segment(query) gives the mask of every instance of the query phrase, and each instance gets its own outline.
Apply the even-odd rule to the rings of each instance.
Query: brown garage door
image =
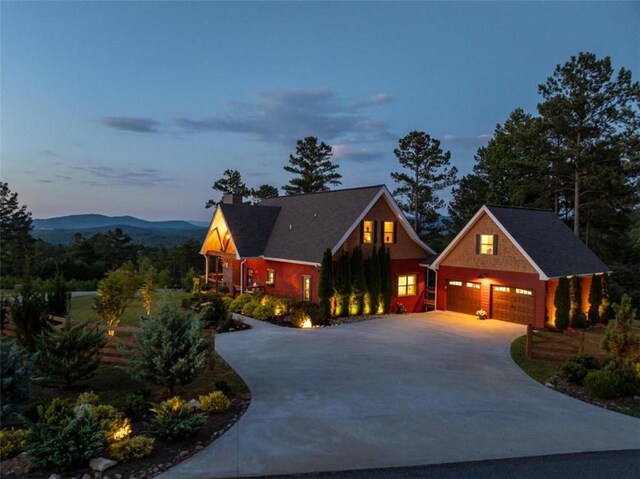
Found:
[[[534,303],[535,305],[533,290],[528,289],[500,286],[492,286],[491,313],[491,318],[524,324],[533,324],[534,318]]]
[[[449,280],[447,283],[447,310],[470,314],[475,314],[480,307],[480,284],[476,283],[453,280]]]

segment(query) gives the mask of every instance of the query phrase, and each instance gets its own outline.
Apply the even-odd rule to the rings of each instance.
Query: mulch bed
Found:
[[[100,477],[118,479],[126,479],[132,477],[140,479],[153,477],[190,457],[201,450],[214,441],[230,428],[246,410],[250,401],[250,396],[247,394],[239,398],[234,399],[229,410],[225,413],[209,415],[208,420],[204,428],[196,434],[185,440],[173,442],[167,442],[157,439],[152,454],[145,458],[120,464],[108,469],[101,475],[88,467],[76,468],[65,471],[55,471],[26,473],[19,468],[24,462],[17,458],[11,459],[0,463],[3,478],[47,479],[54,472],[65,478],[71,478],[80,479],[86,474],[93,478]],[[144,423],[133,423],[133,434],[139,434],[144,432],[145,427]]]
[[[554,376],[544,385],[564,394],[594,405],[635,417],[640,417],[640,396],[631,396],[607,400],[592,397],[584,387],[570,382],[560,376]]]

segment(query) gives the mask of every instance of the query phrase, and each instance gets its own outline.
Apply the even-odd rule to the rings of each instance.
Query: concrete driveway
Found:
[[[524,374],[510,359],[509,346],[514,338],[524,333],[523,326],[496,321],[477,321],[473,317],[444,312],[431,312],[313,330],[287,329],[252,320],[253,330],[217,336],[217,349],[250,387],[253,397],[248,411],[225,435],[193,457],[164,473],[161,478],[209,478],[280,474],[431,464],[577,452],[640,448],[640,420],[609,411],[569,398],[541,385]]]

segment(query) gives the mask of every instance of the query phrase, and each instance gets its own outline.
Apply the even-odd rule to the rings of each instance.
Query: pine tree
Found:
[[[633,331],[633,324],[636,318],[637,313],[631,303],[630,295],[624,294],[621,299],[620,304],[614,304],[613,308],[615,311],[615,322],[610,323],[607,327],[606,331],[601,343],[601,350],[612,353],[619,358],[629,358],[637,360],[640,358],[640,336]]]
[[[228,169],[224,171],[223,177],[215,181],[212,186],[212,189],[220,192],[224,195],[233,195],[231,194],[239,195],[245,198],[249,197],[251,195],[251,191],[242,180],[240,172],[237,170]],[[209,208],[219,203],[210,198],[205,205],[205,208]]]
[[[201,337],[201,322],[197,317],[190,315],[184,317],[175,305],[164,305],[157,317],[152,317],[145,321],[141,322],[140,331],[134,335],[138,347],[124,352],[129,361],[128,370],[132,376],[156,385],[167,387],[170,395],[174,394],[176,386],[190,383],[195,379],[200,371],[204,369],[207,363],[207,351],[210,346],[209,342]]]
[[[563,277],[558,280],[558,284],[554,296],[554,305],[556,309],[555,316],[555,326],[558,330],[562,331],[566,330],[569,324],[570,303],[569,280],[565,277]]]
[[[296,155],[289,155],[289,162],[291,164],[284,167],[286,171],[295,175],[283,189],[287,195],[311,193],[325,191],[329,190],[329,185],[341,185],[340,178],[343,176],[337,172],[339,165],[331,162],[332,152],[332,147],[322,142],[318,145],[318,138],[311,136],[298,140],[296,146]]]
[[[602,302],[602,290],[601,275],[594,274],[592,277],[589,294],[589,302],[588,319],[590,325],[594,325],[598,323],[599,319],[599,308]]]
[[[0,338],[0,396],[2,399],[0,403],[0,421],[5,428],[10,416],[14,413],[20,412],[22,409],[31,398],[30,383],[33,371],[34,356],[29,354],[15,343],[12,339],[4,336]]]
[[[327,248],[324,252],[320,271],[319,286],[318,292],[320,312],[322,320],[327,321],[331,316],[331,303],[334,291],[333,282],[333,269],[331,248]]]
[[[384,273],[383,278],[385,278],[383,282],[382,293],[382,300],[384,313],[388,314],[391,310],[391,305],[393,293],[393,287],[391,263],[391,254],[389,248],[384,248],[385,252],[384,257],[381,262],[384,266]]]
[[[11,306],[11,316],[16,328],[16,338],[19,345],[27,350],[31,352],[35,351],[36,337],[44,331],[49,330],[51,326],[47,312],[47,302],[44,294],[36,290],[31,275],[28,263],[25,266],[25,271],[20,289],[20,295],[15,298]]]
[[[372,253],[369,259],[371,267],[371,281],[368,286],[369,300],[369,308],[370,314],[378,314],[378,308],[380,300],[381,282],[381,273],[378,252],[374,244]]]
[[[30,233],[32,225],[31,213],[25,205],[20,205],[17,193],[11,191],[7,182],[0,182],[0,263],[2,267],[2,275],[18,276],[24,273],[23,267],[33,246],[34,240]]]
[[[41,333],[36,340],[37,364],[39,370],[51,383],[61,383],[68,388],[74,385],[77,381],[91,378],[99,366],[101,357],[100,350],[107,343],[103,332],[89,327],[87,320],[80,322],[73,322],[67,319],[61,328]]]
[[[352,275],[352,294],[354,306],[352,311],[354,315],[359,316],[363,314],[364,306],[364,298],[366,291],[366,284],[364,263],[362,251],[361,247],[355,247],[352,253],[352,269],[351,267]]]
[[[55,276],[54,276],[51,290],[47,294],[47,306],[48,314],[60,317],[65,317],[69,311],[71,296],[67,283],[61,270],[57,267]]]

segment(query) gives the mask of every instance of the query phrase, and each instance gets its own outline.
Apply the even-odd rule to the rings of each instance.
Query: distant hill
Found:
[[[81,215],[73,215],[43,219],[33,219],[33,226],[34,230],[51,229],[88,229],[92,228],[132,226],[133,227],[151,229],[194,229],[200,227],[192,223],[180,220],[160,221],[150,221],[144,220],[130,216],[118,216],[114,217],[96,214],[83,214]]]
[[[33,219],[32,236],[52,244],[61,244],[65,245],[71,243],[75,234],[79,233],[86,237],[118,228],[131,237],[133,243],[159,247],[168,247],[182,244],[190,240],[202,241],[206,233],[206,227],[199,226],[187,221],[178,220],[170,221],[149,221],[129,216],[112,217],[103,215],[91,214],[75,215],[44,219]]]

